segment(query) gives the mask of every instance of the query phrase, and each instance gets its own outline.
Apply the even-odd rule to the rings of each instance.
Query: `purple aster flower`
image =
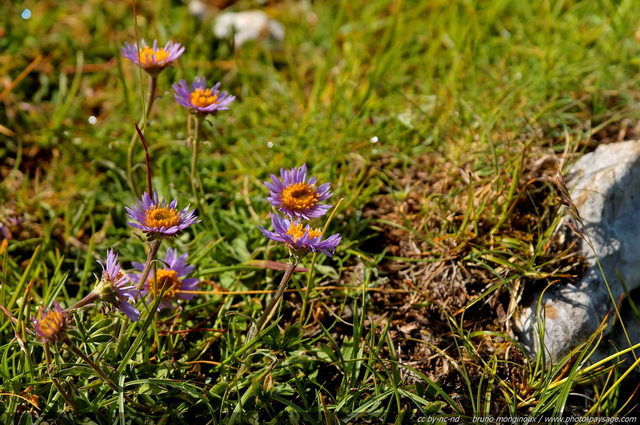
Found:
[[[197,289],[198,285],[198,278],[182,278],[193,271],[194,266],[186,263],[188,254],[186,253],[178,257],[175,249],[168,248],[165,258],[166,267],[157,270],[155,282],[153,276],[149,276],[141,291],[143,295],[151,293],[152,297],[149,301],[150,305],[156,297],[162,293],[162,299],[158,306],[158,310],[165,308],[173,308],[175,303],[179,304],[179,300],[192,300],[196,294],[186,293],[182,291],[193,291]],[[134,262],[133,265],[138,271],[143,271],[144,265],[140,263]],[[140,275],[133,275],[132,278],[136,283],[140,281]]]
[[[272,182],[264,182],[265,186],[270,190],[270,197],[266,199],[280,211],[290,217],[296,219],[303,219],[307,220],[319,217],[325,214],[331,207],[330,205],[320,204],[318,203],[329,198],[332,194],[330,191],[330,183],[323,184],[316,188],[316,177],[311,177],[307,182],[306,178],[307,170],[306,163],[297,169],[295,167],[290,170],[281,169],[280,174],[281,180],[271,173],[271,178]]]
[[[289,249],[290,253],[299,259],[305,256],[309,252],[320,252],[330,257],[341,240],[340,234],[335,234],[330,236],[324,240],[322,240],[323,233],[318,229],[312,229],[308,224],[304,227],[297,221],[291,221],[276,214],[271,213],[272,222],[275,232],[268,231],[260,226],[258,226],[264,235],[269,238],[276,241],[281,242]]]
[[[188,109],[193,113],[201,116],[214,115],[221,110],[229,110],[228,105],[235,100],[235,96],[231,96],[226,92],[219,92],[218,90],[220,83],[216,83],[210,90],[206,86],[206,81],[205,77],[200,78],[196,77],[190,88],[185,80],[181,80],[173,85],[175,99],[179,104]]]
[[[132,281],[129,276],[121,272],[121,268],[118,262],[118,256],[112,249],[107,252],[107,258],[106,267],[98,260],[103,270],[101,280],[93,292],[97,293],[97,298],[116,307],[128,316],[132,321],[138,321],[140,317],[140,313],[129,301],[134,302],[139,293],[135,288],[135,285],[126,285]]]
[[[4,217],[0,216],[0,240],[5,239],[12,239],[12,234],[11,229],[19,225],[23,220],[10,216]]]
[[[147,234],[150,240],[157,238],[175,236],[191,225],[200,222],[194,212],[194,210],[189,211],[189,206],[180,211],[177,210],[177,199],[174,199],[168,206],[163,196],[161,203],[156,190],[153,199],[145,192],[141,200],[137,198],[138,204],[131,208],[125,207],[129,217],[137,222],[128,222],[129,225],[142,231]]]
[[[143,38],[140,46],[136,43],[133,44],[125,43],[125,47],[120,48],[122,56],[130,60],[137,65],[141,66],[145,71],[152,75],[156,75],[162,71],[165,67],[169,66],[182,55],[185,49],[181,44],[168,41],[164,47],[158,47],[157,40],[154,40],[152,47],[148,46]]]
[[[60,340],[66,329],[67,324],[66,317],[66,313],[62,311],[58,303],[54,301],[53,308],[39,308],[38,319],[33,319],[34,327],[36,333],[43,342],[55,342]]]

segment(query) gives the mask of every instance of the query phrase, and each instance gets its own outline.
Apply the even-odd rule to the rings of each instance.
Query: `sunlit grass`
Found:
[[[0,301],[17,323],[0,314],[0,399],[7,423],[39,418],[106,423],[197,419],[209,423],[409,423],[434,414],[458,415],[467,423],[476,414],[529,415],[572,413],[609,416],[627,413],[618,378],[631,369],[614,356],[595,368],[587,360],[600,335],[595,335],[556,367],[545,366],[544,358],[528,359],[505,325],[493,325],[485,307],[506,304],[505,317],[511,317],[528,287],[571,278],[572,250],[556,244],[552,233],[560,219],[550,174],[556,160],[568,163],[603,140],[631,137],[638,114],[638,10],[634,2],[522,1],[466,2],[432,1],[275,3],[266,10],[287,27],[284,43],[255,42],[236,50],[228,41],[213,39],[210,18],[197,22],[178,1],[137,3],[136,20],[130,3],[87,1],[7,5],[0,17],[0,98],[1,220],[21,219],[0,249]],[[137,37],[181,42],[187,49],[175,67],[164,70],[158,79],[158,94],[145,129],[154,187],[167,198],[197,206],[205,223],[164,244],[187,252],[205,292],[179,310],[163,311],[154,317],[146,310],[140,323],[130,323],[123,343],[121,318],[90,308],[79,311],[69,333],[80,350],[102,366],[120,389],[115,391],[63,345],[52,346],[53,366],[49,374],[42,345],[34,339],[30,319],[41,305],[57,301],[67,308],[92,290],[105,250],[115,247],[125,268],[146,258],[144,247],[127,226],[125,207],[133,204],[126,153],[134,136],[133,175],[139,188],[146,187],[145,157],[132,122],[143,122],[147,77],[120,55],[120,48]],[[272,173],[306,163],[321,182],[332,181],[333,205],[344,198],[328,230],[344,237],[334,257],[318,256],[311,273],[293,273],[291,287],[273,320],[253,343],[245,338],[271,297],[259,291],[276,289],[283,270],[255,267],[255,260],[286,262],[287,250],[263,237],[256,225],[269,226],[267,191],[262,183]],[[193,188],[187,112],[173,98],[171,83],[204,75],[238,98],[229,110],[204,120],[197,164],[202,193]],[[465,287],[469,299],[434,299],[428,288]],[[74,413],[51,379],[56,378],[77,409]],[[150,410],[143,413],[124,399],[125,394]],[[582,411],[570,398],[584,393]],[[409,348],[426,357],[407,359]],[[299,318],[307,290],[309,303]],[[30,19],[20,16],[29,7]]]

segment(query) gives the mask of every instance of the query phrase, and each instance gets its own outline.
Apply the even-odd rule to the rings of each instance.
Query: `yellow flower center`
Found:
[[[176,270],[159,269],[156,274],[156,282],[151,279],[149,280],[148,285],[149,291],[153,294],[154,298],[160,295],[160,293],[164,287],[164,293],[163,298],[166,299],[174,298],[176,291],[180,288],[182,281],[177,275]]]
[[[311,229],[307,231],[301,224],[292,223],[287,231],[287,235],[293,236],[294,243],[295,242],[306,234],[307,232],[310,238],[321,237],[323,233],[318,229]]]
[[[155,50],[148,46],[147,46],[140,49],[140,63],[143,68],[153,67],[158,65],[162,65],[164,61],[168,58],[169,54],[162,48]]]
[[[146,226],[154,228],[169,228],[178,225],[180,222],[180,218],[178,213],[176,209],[172,209],[165,207],[156,206],[146,211]]]
[[[63,317],[61,312],[55,311],[48,311],[39,321],[39,332],[44,338],[50,339],[56,335],[60,330],[62,326],[63,322]]]
[[[201,88],[196,88],[191,94],[191,102],[194,106],[201,107],[206,107],[216,103],[218,98],[217,94],[212,94],[211,89],[204,90]]]
[[[312,207],[317,203],[319,196],[313,187],[305,183],[299,183],[288,186],[282,191],[282,200],[283,206],[295,211],[303,211]]]

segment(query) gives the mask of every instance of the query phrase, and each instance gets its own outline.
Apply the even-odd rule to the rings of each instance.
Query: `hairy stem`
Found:
[[[189,123],[193,117],[194,124],[194,130],[192,140],[192,149],[191,168],[190,181],[191,179],[192,192],[196,202],[196,206],[205,226],[209,230],[213,230],[216,237],[220,237],[220,233],[214,220],[211,220],[212,228],[209,227],[209,222],[208,217],[204,210],[203,204],[201,200],[202,184],[199,178],[198,167],[197,163],[198,159],[200,144],[200,133],[203,117],[190,115],[189,118]]]
[[[157,255],[162,239],[155,239],[151,244],[149,252],[142,273],[141,273],[139,282],[137,283],[136,290],[141,290],[147,280],[152,267],[153,262]]]
[[[200,206],[200,194],[201,184],[199,180],[198,173],[197,162],[198,160],[199,148],[200,128],[202,119],[199,117],[195,117],[194,122],[194,132],[192,140],[192,147],[191,170],[191,174],[190,176],[193,194],[196,200],[197,205]]]
[[[280,300],[294,271],[298,264],[296,257],[291,257],[293,258],[289,264],[282,279],[271,300],[256,324],[251,329],[247,338],[247,344],[251,342],[259,333],[264,327],[267,321],[272,317],[276,307]]]
[[[149,252],[142,272],[140,276],[140,279],[136,286],[136,290],[140,291],[146,282],[152,268],[153,262],[157,255],[162,239],[155,239],[151,244]],[[127,328],[129,321],[128,317],[123,317],[122,323],[118,337],[118,350],[119,350],[123,341],[125,336],[125,332]]]
[[[92,291],[86,296],[65,310],[65,312],[69,312],[73,310],[78,309],[96,301],[99,297],[100,296],[96,293]]]
[[[306,289],[302,295],[302,304],[299,321],[301,327],[305,327],[309,319],[307,316],[307,310],[311,296],[312,290],[312,280],[314,272],[316,260],[319,253],[315,252],[312,257],[311,264],[307,277]],[[344,198],[341,198],[333,209],[323,228],[322,233],[324,235],[326,234],[330,223],[333,219],[340,206],[344,200]]]
[[[54,385],[72,411],[76,411],[77,409],[71,398],[63,388],[56,378],[52,374],[53,365],[52,361],[49,347],[49,343],[44,343],[44,349],[46,361],[48,366],[47,370]]]
[[[106,374],[102,369],[87,356],[67,337],[66,337],[61,341],[68,345],[72,352],[82,359],[84,361],[103,379],[105,383],[115,391],[119,393],[119,388]],[[125,394],[123,394],[124,399],[128,402],[137,407],[146,409],[146,407],[142,406]]]

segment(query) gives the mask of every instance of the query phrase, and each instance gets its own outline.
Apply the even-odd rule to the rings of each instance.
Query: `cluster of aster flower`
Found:
[[[69,312],[101,300],[103,307],[121,310],[130,320],[138,321],[142,313],[134,306],[138,298],[145,298],[147,303],[155,303],[159,309],[173,308],[183,300],[191,300],[198,286],[198,279],[187,277],[195,267],[187,264],[188,254],[179,255],[177,250],[168,248],[163,262],[164,266],[150,274],[150,267],[161,241],[178,235],[193,224],[200,222],[193,209],[179,209],[177,198],[168,204],[156,191],[152,194],[145,192],[135,205],[125,208],[130,219],[128,224],[142,233],[156,248],[145,264],[133,262],[133,266],[140,274],[122,272],[117,253],[112,249],[107,252],[106,264],[99,262],[102,267],[102,273],[93,291],[68,309],[62,310],[56,302],[52,308],[40,309],[38,316],[34,321],[34,328],[38,336],[46,342],[54,342],[66,337],[65,331],[69,324]],[[272,174],[271,181],[264,183],[271,193],[267,200],[282,214],[271,213],[271,218],[274,232],[258,226],[266,237],[282,243],[288,248],[290,255],[298,261],[310,252],[332,255],[342,239],[338,233],[325,238],[320,228],[312,228],[308,221],[322,217],[332,206],[323,203],[332,195],[329,182],[318,186],[315,176],[307,179],[307,166],[303,165],[289,170],[281,169],[279,178]],[[199,118],[227,109],[235,97],[219,90],[220,82],[208,89],[205,77],[197,77],[190,86],[184,79],[173,84],[174,96],[177,102]],[[122,49],[122,55],[143,69],[153,78],[179,58],[185,50],[179,43],[169,42],[160,48],[156,40],[150,47],[142,39],[140,44],[127,44]]]
[[[197,289],[199,279],[186,277],[195,267],[187,264],[187,254],[178,255],[177,250],[168,248],[163,263],[165,267],[157,269],[155,275],[149,273],[151,259],[147,259],[147,264],[133,263],[140,274],[122,272],[117,254],[112,249],[107,252],[106,265],[100,262],[103,271],[92,292],[65,311],[55,302],[51,308],[40,309],[34,324],[35,333],[45,342],[54,342],[64,338],[71,311],[99,301],[107,308],[114,308],[123,312],[130,320],[138,321],[142,313],[134,305],[138,298],[145,298],[148,304],[158,301],[158,310],[175,307],[182,300],[191,300],[194,296],[193,291]],[[189,207],[179,210],[176,199],[168,203],[154,190],[153,194],[145,192],[135,205],[126,208],[130,220],[129,225],[142,232],[148,241],[158,243],[163,239],[176,236],[190,226],[201,221]],[[177,102],[199,118],[214,114],[227,109],[236,97],[219,91],[220,82],[208,89],[205,77],[197,77],[190,86],[184,79],[173,84],[174,96]],[[126,43],[121,50],[121,54],[150,75],[155,80],[164,69],[171,66],[186,50],[180,43],[170,41],[161,47],[156,40],[149,46],[143,38],[139,43]],[[5,237],[8,233],[4,226],[0,226],[1,235]]]
[[[307,169],[306,164],[290,170],[280,169],[280,178],[271,173],[271,182],[263,182],[270,191],[270,195],[267,199],[284,217],[278,214],[271,213],[272,224],[275,231],[270,231],[258,226],[265,236],[275,241],[281,242],[288,248],[290,255],[299,260],[310,252],[320,252],[330,257],[341,240],[340,234],[334,234],[324,239],[322,231],[318,228],[314,228],[303,222],[316,218],[322,217],[332,206],[320,203],[331,197],[330,184],[326,183],[316,187],[316,178],[312,177],[307,180]]]
[[[194,266],[187,264],[187,252],[179,256],[177,250],[168,248],[163,263],[165,267],[157,269],[155,276],[146,277],[144,283],[140,285],[141,275],[122,272],[117,253],[112,249],[108,250],[106,264],[98,261],[102,268],[102,273],[91,293],[68,309],[63,311],[57,303],[53,303],[53,308],[40,309],[38,316],[34,321],[34,330],[43,342],[54,342],[63,337],[69,322],[69,312],[100,300],[106,308],[111,307],[121,311],[131,320],[138,321],[141,313],[134,305],[137,299],[150,294],[146,299],[148,304],[152,304],[160,296],[158,310],[175,307],[182,300],[191,300],[195,295],[189,292],[196,290],[199,282],[197,278],[184,278],[193,271]],[[157,240],[177,235],[190,226],[200,221],[188,207],[178,211],[176,198],[168,205],[164,198],[160,199],[155,191],[153,198],[146,193],[132,208],[125,207],[132,221],[129,225],[142,231],[149,240]],[[138,271],[142,271],[144,267],[141,263],[131,263]]]
[[[128,281],[137,284],[123,288],[119,294],[119,300],[124,303],[124,298],[133,299],[139,296],[152,295],[146,299],[149,304],[159,296],[163,297],[158,306],[158,310],[175,307],[179,300],[190,300],[195,295],[182,292],[197,290],[198,278],[183,278],[193,271],[194,267],[186,263],[188,253],[178,256],[177,250],[168,248],[163,263],[165,267],[157,269],[156,276],[144,276],[144,282],[140,282],[143,278],[142,274],[132,274],[128,277]],[[129,218],[133,220],[128,223],[131,227],[142,231],[150,241],[173,237],[179,235],[193,224],[201,222],[195,214],[195,210],[190,210],[188,206],[181,210],[177,209],[177,198],[168,204],[163,196],[161,200],[155,190],[152,198],[147,192],[143,194],[142,199],[137,199],[137,204],[130,208],[125,206]],[[134,320],[138,319],[119,304],[114,305]],[[138,271],[143,272],[144,265],[137,262],[131,263]],[[116,273],[111,270],[111,277]],[[123,292],[132,289],[131,293]]]
[[[214,115],[219,111],[228,109],[229,104],[235,100],[235,96],[231,96],[226,92],[219,92],[220,83],[215,84],[212,88],[207,88],[206,77],[196,77],[191,86],[183,79],[173,85],[175,99],[179,104],[188,109],[191,113],[200,117]],[[164,47],[159,47],[156,40],[151,47],[142,39],[140,43],[130,44],[126,42],[120,53],[153,77],[157,76],[164,68],[168,67],[184,53],[185,48],[178,43],[168,41]]]
[[[188,253],[178,256],[177,250],[168,248],[163,262],[166,266],[157,270],[155,278],[151,276],[145,277],[145,281],[141,284],[142,274],[121,275],[116,253],[108,252],[107,268],[104,268],[102,281],[107,289],[95,290],[102,294],[99,299],[110,303],[125,313],[130,319],[135,321],[139,319],[140,313],[130,304],[126,300],[134,301],[137,297],[152,294],[146,299],[149,304],[158,297],[162,297],[158,306],[158,310],[174,307],[179,300],[190,300],[195,295],[182,292],[197,290],[198,278],[182,278],[193,271],[194,267],[186,263]],[[156,240],[176,236],[190,226],[201,221],[196,218],[194,210],[189,210],[189,206],[179,211],[177,209],[177,198],[168,204],[163,197],[160,201],[156,190],[152,199],[146,192],[132,208],[124,207],[133,221],[128,223],[131,227],[141,230],[149,240]],[[137,262],[131,263],[138,271],[143,272],[144,265]],[[132,281],[135,285],[124,286]]]

